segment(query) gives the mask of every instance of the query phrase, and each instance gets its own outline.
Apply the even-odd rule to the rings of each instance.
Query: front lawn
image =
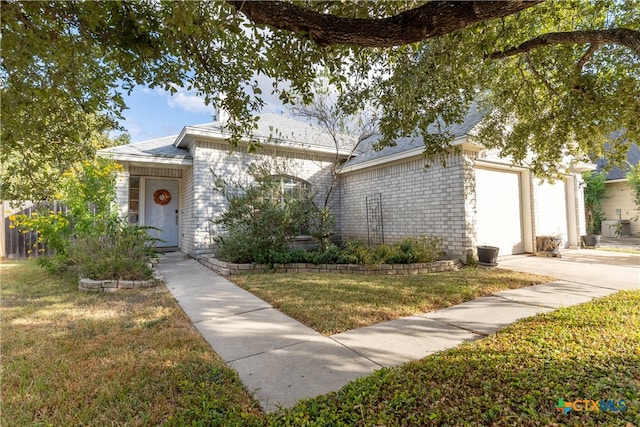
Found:
[[[168,422],[178,425],[188,424],[193,420],[225,422],[232,420],[237,423],[241,413],[262,414],[256,404],[244,390],[235,372],[228,368],[196,331],[166,288],[121,291],[114,293],[86,293],[77,291],[77,280],[53,277],[33,262],[3,262],[1,267],[2,345],[1,426],[157,425]]]
[[[277,309],[325,335],[329,335],[394,319],[444,308],[499,291],[554,281],[551,277],[509,271],[499,269],[466,268],[453,272],[433,273],[411,276],[311,274],[257,274],[231,277],[235,283],[273,305]]]
[[[640,291],[627,291],[589,303],[562,309],[523,320],[487,338],[462,345],[454,349],[391,369],[383,369],[368,377],[352,382],[337,392],[305,401],[274,419],[273,425],[322,426],[470,425],[537,426],[561,425],[580,426],[619,426],[630,427],[640,425]],[[559,399],[576,407],[565,415],[557,410]],[[600,409],[602,399],[606,410]]]
[[[2,377],[0,399],[2,406],[0,425],[12,426],[113,425],[293,426],[488,425],[592,425],[631,426],[640,424],[640,291],[624,292],[590,303],[563,309],[521,321],[497,334],[396,368],[384,369],[352,383],[336,392],[301,402],[292,409],[269,415],[263,414],[242,387],[235,373],[212,351],[192,326],[165,288],[123,291],[112,294],[79,293],[76,281],[54,278],[31,262],[2,263],[1,310]],[[566,416],[556,411],[559,399],[616,402],[612,408],[623,409],[619,401],[624,400],[625,411],[570,411]]]

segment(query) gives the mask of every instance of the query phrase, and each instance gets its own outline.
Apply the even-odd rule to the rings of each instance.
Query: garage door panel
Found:
[[[561,235],[564,241],[568,240],[567,223],[567,211],[565,183],[562,181],[556,181],[553,183],[544,182],[538,179],[534,180],[535,210],[535,215],[536,235]]]
[[[516,172],[503,171],[486,169],[476,169],[476,173],[477,241],[478,245],[499,246],[501,255],[506,255],[524,252],[522,232],[521,193],[520,182],[520,174]]]

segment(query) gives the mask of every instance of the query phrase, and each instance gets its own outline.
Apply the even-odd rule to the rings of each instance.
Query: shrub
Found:
[[[347,242],[344,249],[343,259],[347,259],[352,263],[356,263],[365,265],[392,264],[426,263],[436,261],[443,253],[441,248],[442,240],[438,238],[426,236],[420,237],[408,237],[397,243],[389,245],[379,245],[372,247],[367,247],[358,241]]]
[[[628,183],[632,190],[634,202],[636,207],[637,214],[633,218],[633,220],[637,220],[640,216],[640,163],[635,165],[630,165],[629,170],[626,174],[626,176]]]
[[[590,234],[599,234],[601,231],[601,224],[603,217],[603,212],[601,212],[601,200],[604,196],[606,189],[605,180],[606,182],[606,172],[597,172],[588,171],[583,173],[583,178],[586,184],[584,190],[585,206],[587,225],[587,232]]]
[[[88,234],[74,238],[68,254],[67,263],[69,270],[81,277],[96,279],[146,280],[152,277],[153,271],[147,262],[155,256],[154,244],[156,239],[151,237],[145,227],[131,226],[122,223],[106,235]]]
[[[227,202],[227,208],[214,222],[224,228],[225,234],[216,238],[217,247],[216,256],[223,260],[231,262],[253,262],[265,264],[282,263],[295,257],[306,257],[302,255],[292,255],[289,246],[293,239],[303,233],[317,238],[326,247],[326,240],[331,233],[334,222],[329,210],[316,208],[303,185],[297,186],[283,186],[285,174],[272,175],[269,165],[257,164],[251,166],[249,172],[255,180],[252,185],[245,186],[216,177],[215,189],[221,193]]]
[[[152,272],[148,265],[149,258],[153,256],[156,239],[152,238],[147,232],[147,228],[129,226],[119,217],[115,208],[115,173],[118,169],[117,164],[105,159],[98,159],[93,162],[84,162],[63,177],[60,193],[55,196],[64,202],[67,208],[56,212],[45,208],[29,216],[19,215],[12,217],[12,226],[17,227],[24,231],[36,231],[43,244],[56,253],[51,257],[39,257],[38,263],[52,272],[72,272],[81,276],[96,279],[119,279],[142,280],[150,278]]]

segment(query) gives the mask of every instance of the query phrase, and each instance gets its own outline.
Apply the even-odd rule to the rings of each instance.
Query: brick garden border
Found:
[[[154,277],[151,279],[143,281],[119,280],[95,280],[84,278],[80,278],[78,287],[79,291],[96,292],[114,292],[123,289],[134,289],[154,287],[157,286],[163,282],[162,277],[156,272],[154,272]]]
[[[463,265],[460,259],[436,261],[429,263],[368,265],[352,264],[318,264],[306,263],[276,264],[272,266],[257,264],[237,264],[221,261],[212,256],[203,255],[197,258],[200,263],[224,277],[243,274],[272,272],[285,273],[324,273],[370,275],[413,275],[425,273],[452,271],[458,270]]]

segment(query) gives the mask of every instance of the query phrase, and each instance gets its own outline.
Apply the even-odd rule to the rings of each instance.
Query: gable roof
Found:
[[[637,144],[631,144],[630,148],[627,155],[627,161],[632,165],[638,165],[640,162],[640,149]],[[626,171],[616,166],[614,166],[608,173],[606,180],[608,181],[615,180],[626,179]],[[597,171],[599,172],[604,170],[608,163],[607,159],[600,158],[595,161],[597,167]]]
[[[116,160],[127,161],[137,161],[148,162],[152,161],[156,163],[189,165],[192,164],[192,158],[188,150],[176,147],[173,145],[178,135],[174,135],[145,141],[103,149],[98,152],[102,157],[111,157]]]
[[[257,127],[252,133],[252,140],[268,145],[283,146],[291,148],[334,153],[336,149],[333,139],[321,128],[313,124],[281,115],[269,113],[258,116]],[[176,147],[186,148],[196,139],[205,137],[227,139],[231,134],[221,121],[197,125],[185,127],[175,142]],[[249,138],[242,138],[243,141],[248,142]],[[349,154],[345,151],[341,150],[341,154]]]
[[[189,144],[200,138],[211,138],[224,140],[230,137],[231,133],[224,127],[221,121],[184,127],[180,134],[99,150],[99,155],[122,161],[135,161],[170,164],[177,164],[188,165],[192,164],[192,158],[188,150]],[[258,128],[254,129],[252,139],[265,145],[271,145],[318,152],[335,154],[336,149],[333,139],[321,128],[309,123],[276,114],[258,115]],[[347,150],[340,150],[340,154],[347,155]],[[242,140],[248,142],[248,137]]]
[[[405,153],[424,152],[424,143],[422,138],[418,136],[401,138],[396,141],[396,145],[383,148],[382,150],[377,151],[373,148],[374,144],[380,140],[380,136],[373,137],[369,140],[362,143],[358,155],[352,158],[346,166],[349,167],[376,161],[384,161],[386,157],[397,157]],[[474,102],[461,122],[445,126],[439,131],[447,132],[453,136],[454,140],[468,135],[480,122],[488,112],[488,110],[480,110]],[[434,123],[427,128],[430,133],[437,133],[439,130],[437,124]]]

